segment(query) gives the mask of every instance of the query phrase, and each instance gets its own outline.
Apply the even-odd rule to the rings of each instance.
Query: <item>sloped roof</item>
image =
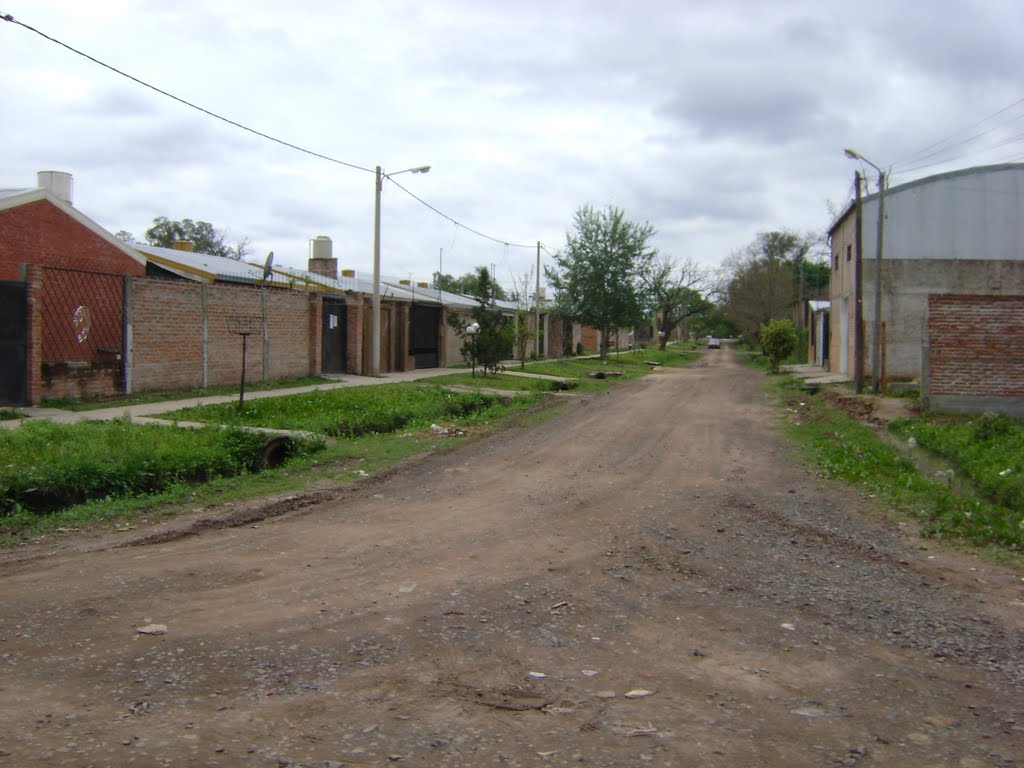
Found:
[[[185,278],[205,282],[219,281],[252,284],[263,284],[263,267],[237,260],[213,255],[179,250],[145,244],[136,244],[135,249],[155,263]],[[289,280],[275,272],[265,283],[279,287],[289,287]]]
[[[145,260],[134,248],[115,237],[112,233],[71,205],[58,198],[43,188],[27,188],[23,189],[6,189],[0,190],[0,210],[7,210],[31,203],[43,200],[47,201],[80,224],[119,250],[127,256],[140,264],[144,264]]]
[[[369,291],[373,288],[369,286],[364,287],[365,282],[353,277],[330,278],[310,271],[283,266],[279,267],[275,266],[273,270],[275,274],[281,276],[293,287],[303,287],[308,289],[339,293]]]
[[[887,188],[886,195],[887,200],[894,196],[911,189],[953,178],[966,177],[1012,171],[1024,171],[1024,163],[1004,163],[998,164],[972,167],[945,172],[920,178]],[[856,208],[856,200],[851,200],[838,214],[831,223],[827,231],[830,236]],[[865,195],[861,198],[862,204],[878,199],[878,191]]]

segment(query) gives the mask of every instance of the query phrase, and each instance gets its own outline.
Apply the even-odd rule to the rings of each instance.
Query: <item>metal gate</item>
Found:
[[[325,299],[323,303],[322,316],[322,358],[321,373],[344,373],[346,369],[347,333],[347,307],[344,301]]]
[[[26,398],[27,309],[27,285],[23,283],[0,281],[0,405],[23,405]]]
[[[415,369],[434,368],[439,367],[439,356],[441,307],[429,305],[412,304],[410,312],[410,340],[411,352],[415,359]]]

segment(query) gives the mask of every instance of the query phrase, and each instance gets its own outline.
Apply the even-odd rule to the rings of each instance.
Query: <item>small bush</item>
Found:
[[[760,341],[765,354],[771,362],[771,368],[773,372],[778,372],[780,363],[790,357],[797,348],[797,334],[792,322],[788,320],[771,320],[766,325],[762,325],[760,331]]]

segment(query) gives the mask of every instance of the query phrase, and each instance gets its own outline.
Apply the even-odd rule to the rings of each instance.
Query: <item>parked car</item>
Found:
[[[720,349],[720,340],[716,338],[709,338],[707,348],[710,349]]]

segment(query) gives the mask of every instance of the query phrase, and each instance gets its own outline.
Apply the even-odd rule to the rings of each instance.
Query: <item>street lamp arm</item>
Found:
[[[844,149],[844,153],[848,158],[862,161],[876,170],[880,175],[884,175],[885,171],[880,167],[853,149],[848,148]]]
[[[382,173],[383,178],[389,178],[404,173],[428,173],[431,169],[431,165],[422,165],[390,173]]]

